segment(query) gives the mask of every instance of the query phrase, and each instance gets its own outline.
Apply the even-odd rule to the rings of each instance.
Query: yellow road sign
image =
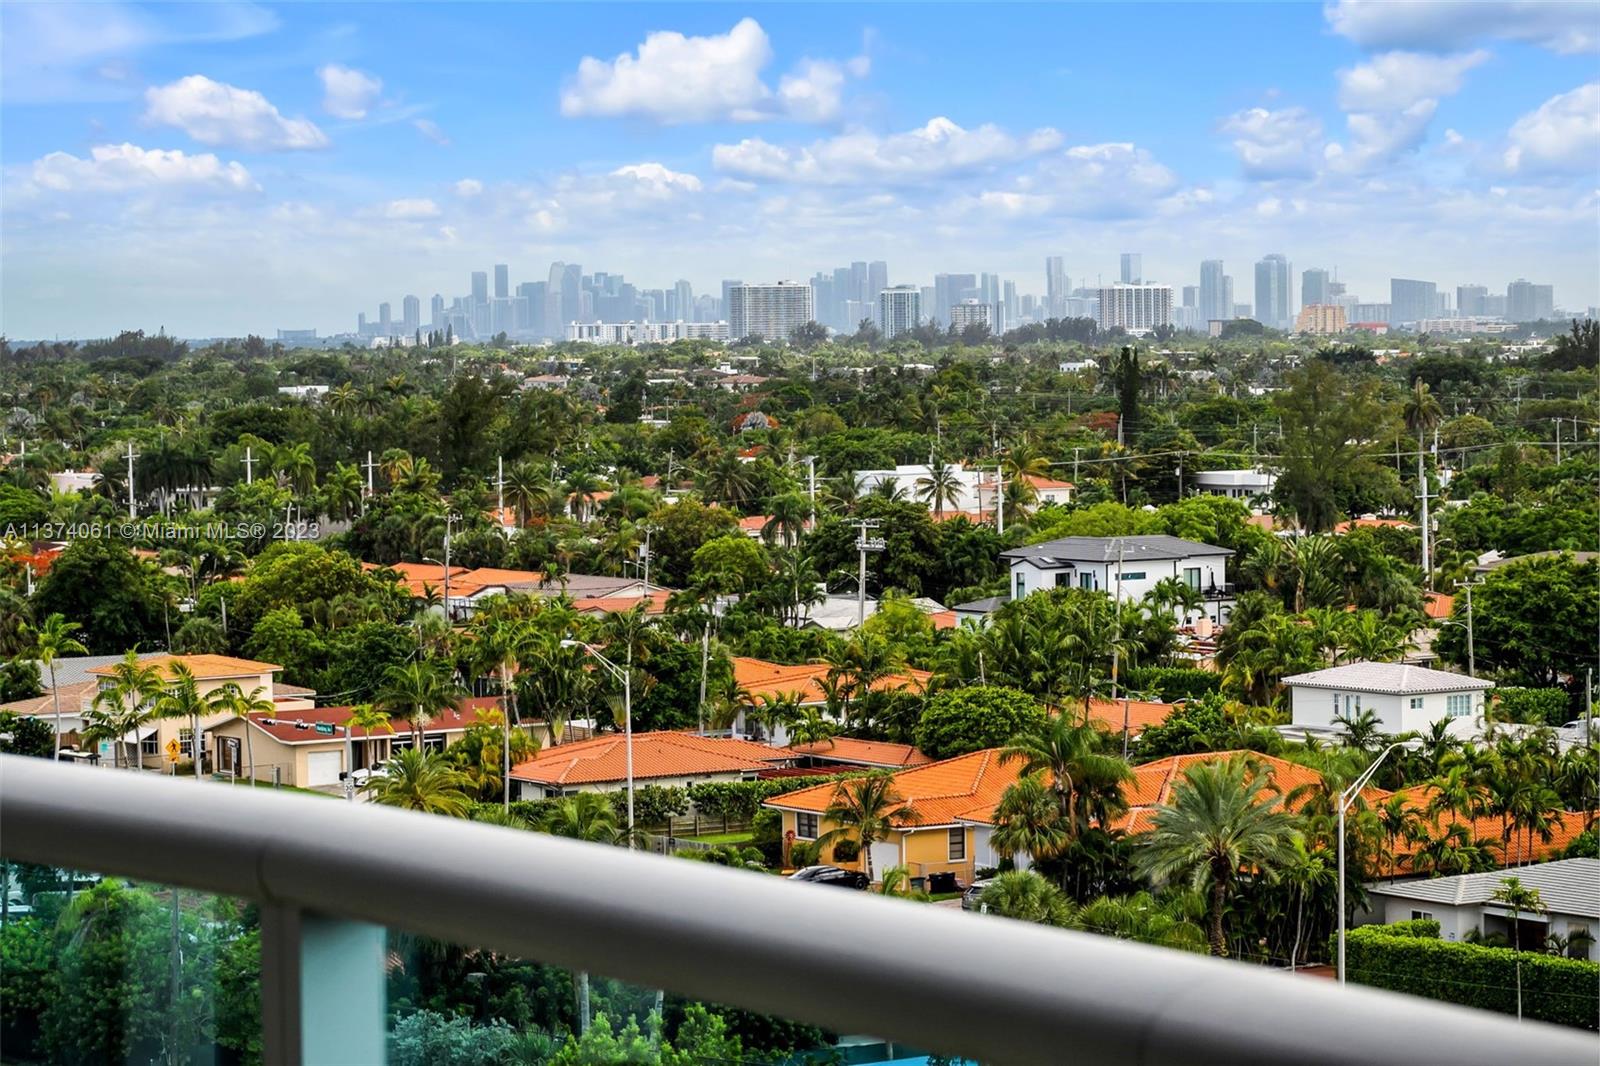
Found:
[[[165,751],[169,759],[175,761],[179,758],[181,751],[181,746],[178,740],[175,738],[170,740],[165,747]]]

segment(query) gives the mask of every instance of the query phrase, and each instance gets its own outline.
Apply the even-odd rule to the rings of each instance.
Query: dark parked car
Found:
[[[984,891],[993,883],[992,879],[983,879],[976,881],[966,889],[961,898],[961,908],[966,911],[979,911],[981,907],[981,897]]]
[[[829,865],[818,865],[803,868],[790,875],[788,879],[860,890],[865,890],[869,883],[866,875],[858,871],[852,871]]]

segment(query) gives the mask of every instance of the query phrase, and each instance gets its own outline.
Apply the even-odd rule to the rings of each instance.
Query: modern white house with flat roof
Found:
[[[1546,913],[1540,914],[1522,910],[1518,916],[1518,943],[1523,949],[1538,948],[1550,934],[1568,939],[1570,957],[1591,959],[1596,956],[1594,937],[1600,934],[1600,859],[1576,858],[1534,864],[1513,869],[1389,883],[1375,883],[1365,886],[1370,900],[1364,921],[1388,923],[1414,919],[1430,919],[1440,922],[1440,939],[1460,942],[1475,928],[1486,936],[1498,933],[1511,941],[1509,907],[1493,898],[1507,877],[1515,876],[1524,887],[1537,889]]]
[[[1259,468],[1197,471],[1192,474],[1192,483],[1198,493],[1224,496],[1230,498],[1248,500],[1270,496],[1275,485],[1276,475],[1267,470]]]
[[[1140,600],[1164,579],[1178,579],[1201,595],[1203,615],[1216,624],[1226,624],[1233,605],[1234,591],[1226,577],[1226,563],[1233,550],[1165,535],[1117,537],[1068,537],[1013,549],[1000,553],[1010,570],[1010,589],[1013,600],[1044,589],[1064,587],[1106,591],[1127,600]],[[1200,616],[1197,611],[1179,620],[1189,624]]]
[[[1460,674],[1401,663],[1367,662],[1363,661],[1286,677],[1292,705],[1292,725],[1313,730],[1339,728],[1335,717],[1354,718],[1363,711],[1373,711],[1382,730],[1390,734],[1427,731],[1436,721],[1449,720],[1451,734],[1463,738],[1475,737],[1482,732],[1486,691],[1494,686],[1491,682]]]

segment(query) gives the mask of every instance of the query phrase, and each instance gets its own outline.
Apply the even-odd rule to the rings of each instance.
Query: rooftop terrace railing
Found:
[[[6,858],[154,881],[256,901],[261,905],[263,1061],[276,1064],[382,1062],[383,1052],[383,926],[509,953],[848,1032],[867,1032],[987,1063],[1228,1064],[1345,1064],[1403,1062],[1409,1066],[1594,1065],[1596,1037],[1418,999],[1146,946],[469,822],[360,805],[3,756],[0,760],[0,849]]]

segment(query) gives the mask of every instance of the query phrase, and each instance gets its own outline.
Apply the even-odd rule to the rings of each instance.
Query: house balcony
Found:
[[[81,1043],[112,1035],[103,1052],[55,1056],[86,1061],[214,1061],[192,1051],[194,1010],[174,1006],[205,1002],[217,1017],[256,995],[260,1061],[278,1066],[383,1064],[404,1041],[427,998],[416,983],[442,965],[436,952],[418,961],[417,938],[478,949],[455,991],[489,1012],[519,960],[536,960],[540,993],[516,1000],[537,1009],[555,999],[564,1014],[632,1001],[650,1019],[652,1002],[720,1004],[987,1064],[1059,1062],[1326,1066],[1411,1061],[1467,1066],[1594,1064],[1594,1035],[1254,966],[1086,934],[490,825],[311,796],[0,756],[0,842],[8,880],[19,861],[76,872],[61,895],[94,919],[78,925],[78,936],[105,937],[108,922],[139,919],[144,936],[126,964],[162,986],[128,1019],[85,1008],[66,1036]],[[259,941],[259,975],[223,965],[238,943],[215,947],[217,930],[241,915]],[[168,887],[134,909],[92,908],[120,889],[110,881],[90,890],[86,872]],[[56,995],[71,999],[71,981],[103,973],[86,964],[7,977],[51,983]],[[205,1000],[196,985],[210,973],[234,992]],[[478,1019],[460,1015],[438,1017],[458,1027]],[[56,937],[63,952],[78,940]]]

